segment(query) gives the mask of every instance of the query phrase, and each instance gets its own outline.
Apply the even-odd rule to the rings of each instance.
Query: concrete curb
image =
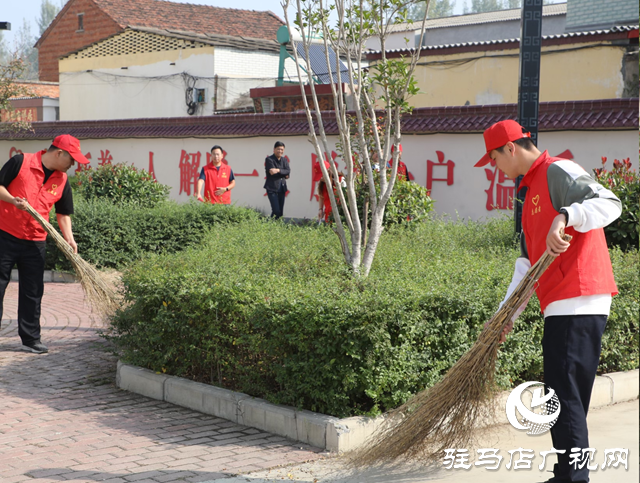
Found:
[[[264,400],[243,394],[177,377],[164,375],[118,361],[116,383],[119,388],[225,419],[243,425],[263,430],[334,452],[342,452],[356,449],[386,421],[385,415],[376,418],[352,417],[343,419],[270,403]],[[591,409],[638,398],[640,388],[640,370],[614,373],[596,377],[591,398]],[[500,413],[502,418],[490,424],[506,424],[506,416]],[[499,395],[499,401],[505,402],[509,392]]]
[[[74,274],[65,272],[60,272],[49,270],[45,270],[43,280],[46,283],[73,283],[78,282]],[[18,269],[12,269],[11,274],[11,281],[15,282],[19,281],[18,273]]]

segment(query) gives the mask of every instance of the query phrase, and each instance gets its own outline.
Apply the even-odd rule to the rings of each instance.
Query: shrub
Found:
[[[383,227],[389,227],[398,224],[405,224],[408,222],[413,222],[424,221],[428,219],[433,209],[434,202],[429,196],[428,190],[417,183],[401,180],[397,180],[391,195],[386,206],[383,221]],[[355,185],[359,209],[362,210],[369,198],[369,192],[368,183],[364,183],[362,177],[357,179],[356,186]],[[380,194],[380,189],[377,175],[376,173],[375,178],[376,191]],[[371,207],[369,207],[368,214],[368,227],[370,227],[371,219]]]
[[[391,196],[385,208],[384,225],[399,224],[409,221],[416,222],[426,220],[433,209],[434,202],[430,197],[427,189],[419,184],[402,180],[398,180],[395,185]]]
[[[640,209],[640,177],[631,167],[631,163],[629,158],[620,161],[616,159],[613,163],[613,168],[610,172],[605,169],[607,157],[602,157],[602,167],[594,170],[597,181],[612,191],[622,201],[622,214],[618,219],[605,228],[605,233],[609,246],[618,246],[624,250],[632,248],[638,249],[640,228],[638,221],[638,213]]]
[[[88,201],[79,198],[75,200],[75,213],[72,218],[74,237],[78,245],[79,254],[87,261],[100,267],[119,268],[131,263],[149,253],[174,253],[200,244],[206,232],[214,226],[221,224],[232,223],[258,218],[260,215],[254,210],[231,206],[213,205],[208,203],[192,202],[188,204],[180,204],[173,202],[163,202],[151,208],[133,204],[116,205],[110,201],[102,199],[95,199]],[[72,267],[66,258],[52,241],[47,246],[46,266],[51,269],[71,271]],[[53,210],[49,221],[58,229]]]
[[[122,163],[116,164],[104,164],[94,169],[90,167],[77,173],[73,180],[75,191],[86,200],[105,199],[117,204],[130,204],[141,205],[151,208],[168,198],[170,187],[159,183],[147,172]]]
[[[485,321],[494,313],[510,281],[514,262],[518,254],[510,220],[500,220],[483,223],[417,223],[412,231],[391,227],[383,236],[369,277],[363,280],[354,279],[344,265],[336,238],[329,227],[297,227],[253,219],[241,224],[222,226],[208,234],[202,246],[174,255],[152,255],[132,266],[123,276],[130,304],[112,319],[109,336],[125,361],[150,369],[234,389],[273,401],[341,417],[359,414],[376,414],[403,403],[411,394],[430,386],[454,363],[475,340]],[[626,253],[613,251],[615,271],[622,294],[615,299],[608,335],[604,343],[602,367],[609,371],[638,366],[637,323],[639,293],[637,252]],[[542,374],[541,341],[543,322],[535,296],[500,351],[497,380],[504,388],[523,380],[540,379]]]

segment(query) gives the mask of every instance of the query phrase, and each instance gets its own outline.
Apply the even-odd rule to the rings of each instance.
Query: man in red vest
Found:
[[[231,204],[231,195],[230,191],[235,187],[235,178],[232,170],[228,165],[221,163],[224,157],[223,150],[220,146],[216,145],[211,148],[211,163],[203,167],[198,180],[196,194],[198,200],[205,201],[215,204]],[[203,187],[204,189],[204,200],[202,195]]]
[[[401,144],[399,144],[398,165],[397,176],[397,180],[410,181],[408,169],[405,163],[401,160],[403,149]],[[392,169],[393,165],[393,157],[387,162],[387,169]],[[396,147],[392,144],[391,151],[392,156]]]
[[[41,328],[40,324],[41,302],[44,289],[43,281],[45,257],[46,232],[25,209],[27,202],[47,220],[51,209],[55,205],[58,224],[63,236],[77,254],[77,245],[73,236],[70,214],[73,214],[73,197],[66,173],[76,162],[83,164],[90,163],[81,153],[79,140],[69,135],[62,135],[55,138],[50,148],[34,154],[16,154],[0,169],[0,320],[2,315],[2,304],[6,288],[9,283],[13,266],[17,265],[19,278],[18,330],[22,343],[22,349],[34,353],[45,353],[49,351],[40,339]]]
[[[497,122],[484,132],[486,155],[474,166],[481,167],[494,160],[501,171],[511,179],[524,175],[520,187],[527,187],[522,216],[521,255],[516,262],[514,274],[505,301],[532,266],[545,252],[557,258],[541,277],[536,290],[545,319],[543,341],[544,383],[556,392],[560,403],[560,416],[551,430],[553,448],[565,452],[558,455],[558,462],[554,467],[554,477],[547,482],[589,482],[588,465],[575,465],[570,463],[571,448],[589,448],[586,418],[600,354],[602,336],[610,310],[612,297],[617,291],[603,229],[621,215],[621,202],[611,191],[598,184],[582,167],[572,161],[549,156],[547,151],[541,153],[533,143],[529,134],[515,120]],[[564,231],[573,237],[569,244],[560,237]],[[501,341],[511,329],[512,321],[501,337]]]

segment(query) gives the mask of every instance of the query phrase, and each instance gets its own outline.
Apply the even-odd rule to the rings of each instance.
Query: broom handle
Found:
[[[74,253],[73,249],[64,238],[48,221],[27,202],[26,202],[26,210],[43,228],[54,240],[59,248],[64,251],[66,255],[73,255]]]
[[[553,262],[557,258],[545,252],[531,268],[527,272],[525,276],[521,281],[502,306],[491,319],[487,325],[487,329],[496,330],[491,327],[493,321],[497,319],[505,320],[501,325],[498,332],[501,332],[522,304],[524,299],[532,294],[540,277]],[[562,238],[568,242],[573,238],[571,236],[563,233]]]

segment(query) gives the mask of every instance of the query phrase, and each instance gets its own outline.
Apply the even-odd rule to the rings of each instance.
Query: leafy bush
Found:
[[[606,167],[607,157],[602,157],[602,167],[594,170],[597,181],[612,191],[622,201],[622,213],[620,217],[604,229],[609,246],[618,246],[624,250],[632,248],[639,249],[640,224],[638,222],[638,213],[640,209],[640,177],[631,167],[631,163],[629,158],[620,161],[616,159],[613,163],[613,170],[607,172]]]
[[[408,222],[413,222],[424,221],[428,219],[433,209],[434,202],[430,197],[427,189],[419,184],[398,179],[395,184],[393,191],[386,206],[383,221],[383,227],[389,227],[398,224],[405,224]],[[364,183],[361,177],[356,182],[355,188],[357,197],[358,207],[362,210],[369,198],[369,192],[368,183]],[[378,179],[376,174],[375,181],[376,190],[379,197],[380,191]],[[370,228],[371,218],[371,207],[369,207],[368,214],[368,225]]]
[[[86,200],[106,199],[118,204],[131,204],[140,205],[151,208],[168,198],[170,187],[159,183],[147,172],[122,163],[116,164],[104,164],[94,169],[89,166],[86,170],[80,171],[73,179],[73,185],[76,192]]]
[[[427,189],[419,184],[402,180],[398,180],[395,185],[391,196],[385,208],[384,225],[387,226],[394,224],[404,223],[408,221],[416,222],[426,220],[433,209],[433,201],[430,197]]]
[[[137,260],[148,253],[174,253],[201,243],[206,232],[215,225],[229,223],[236,223],[260,217],[258,213],[251,209],[194,202],[187,204],[178,204],[174,202],[164,202],[150,208],[132,204],[117,205],[108,200],[96,199],[85,201],[78,197],[75,201],[75,213],[72,218],[74,237],[78,245],[79,254],[87,261],[101,267],[120,268]],[[66,258],[51,240],[47,245],[46,267],[50,269],[71,271],[72,267]],[[49,221],[58,229],[53,210]]]
[[[494,313],[510,281],[514,261],[519,252],[515,245],[511,221],[501,220],[484,223],[418,223],[413,230],[390,228],[383,236],[369,277],[363,280],[354,279],[344,266],[338,243],[329,227],[297,227],[253,219],[241,224],[221,226],[209,234],[202,247],[173,255],[147,257],[125,272],[124,279],[129,305],[112,319],[109,336],[123,360],[150,369],[234,389],[275,402],[340,416],[378,413],[403,403],[411,394],[433,384],[475,340],[485,321]],[[610,372],[638,366],[638,252],[612,254],[621,294],[616,297],[604,346],[602,367]],[[541,342],[543,322],[535,296],[499,353],[498,382],[505,387],[520,381],[540,379],[542,371]]]

